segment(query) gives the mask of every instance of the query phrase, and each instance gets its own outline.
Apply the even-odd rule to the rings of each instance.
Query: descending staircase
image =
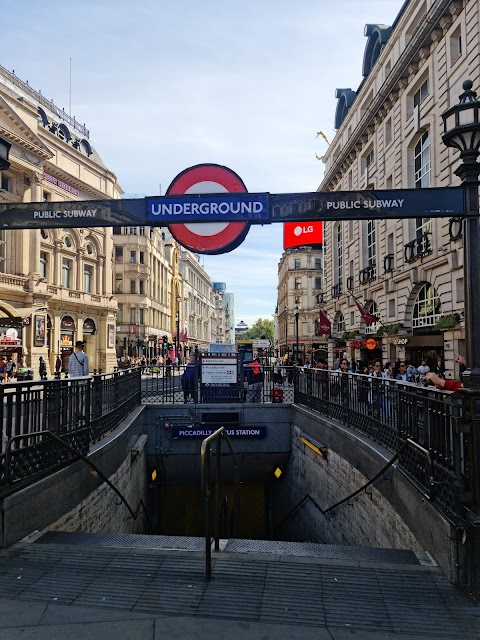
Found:
[[[174,616],[293,625],[297,628],[341,628],[350,630],[405,634],[402,638],[437,637],[469,639],[480,638],[479,610],[450,586],[428,555],[399,550],[237,539],[222,542],[222,551],[213,553],[213,581],[205,582],[204,539],[187,537],[49,532],[18,544],[0,553],[0,598],[63,604],[69,606],[151,613],[157,616]]]

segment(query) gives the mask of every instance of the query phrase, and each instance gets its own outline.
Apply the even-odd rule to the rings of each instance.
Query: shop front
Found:
[[[86,318],[83,322],[82,333],[82,339],[84,343],[84,350],[89,359],[90,366],[91,370],[98,368],[96,339],[97,329],[94,320],[90,318]]]
[[[444,339],[443,332],[434,333],[419,335],[415,335],[404,339],[405,358],[416,366],[420,365],[423,359],[426,361],[431,370],[435,370],[438,359],[444,360]]]
[[[3,359],[11,358],[17,364],[23,356],[23,345],[22,336],[23,322],[21,318],[16,317],[2,317],[0,320],[0,357]]]
[[[62,367],[64,370],[68,370],[68,363],[70,355],[73,353],[74,349],[75,322],[71,316],[63,316],[61,320],[60,328],[59,354],[62,361]]]

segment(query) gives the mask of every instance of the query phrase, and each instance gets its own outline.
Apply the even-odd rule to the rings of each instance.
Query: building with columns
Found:
[[[279,262],[278,271],[278,294],[275,321],[276,328],[275,345],[279,355],[284,357],[288,355],[295,362],[302,364],[326,356],[327,343],[325,338],[320,335],[319,318],[319,306],[323,299],[323,251],[321,245],[310,245],[286,249],[283,253]]]
[[[77,339],[83,339],[92,369],[111,370],[116,363],[115,344],[115,319],[117,304],[112,287],[112,267],[113,247],[112,230],[108,228],[72,229],[0,231],[0,350],[3,355],[23,360],[38,373],[39,356],[44,357],[51,372],[58,356],[66,363]],[[0,173],[0,203],[113,199],[121,197],[122,191],[114,175],[104,164],[92,144],[87,128],[4,68],[0,66],[0,139],[9,149],[9,168]]]
[[[325,174],[318,191],[338,191],[443,187],[460,185],[453,169],[460,163],[459,154],[442,143],[442,113],[458,102],[464,79],[472,79],[475,90],[480,90],[479,40],[480,6],[477,0],[410,0],[399,4],[399,14],[392,25],[368,24],[365,28],[366,45],[364,59],[357,61],[361,81],[357,89],[338,89],[335,122],[336,135],[324,157]],[[336,353],[346,352],[349,358],[369,360],[375,355],[390,361],[405,357],[417,364],[427,357],[431,366],[436,366],[437,358],[444,360],[449,375],[458,375],[453,361],[455,353],[464,353],[463,289],[463,243],[461,222],[457,219],[435,218],[402,219],[328,222],[325,226],[326,311],[334,320],[334,339],[330,346],[330,364]],[[369,311],[378,316],[381,322],[366,327],[355,303],[355,298]]]

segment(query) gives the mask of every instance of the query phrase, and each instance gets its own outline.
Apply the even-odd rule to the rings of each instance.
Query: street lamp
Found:
[[[176,308],[176,356],[179,361],[180,336],[179,334],[180,318],[180,308],[181,296],[177,295],[176,298],[177,307]]]
[[[297,304],[294,309],[295,321],[295,330],[296,352],[296,356],[295,360],[296,364],[298,364],[299,344],[299,330],[298,332],[299,316],[300,310]]]
[[[288,348],[288,308],[286,305],[284,308],[285,332],[285,354],[288,356],[289,351]]]
[[[466,359],[467,369],[463,374],[464,398],[464,416],[469,425],[468,461],[471,499],[468,505],[464,505],[467,518],[470,524],[467,534],[467,543],[470,557],[468,577],[471,589],[477,596],[480,592],[480,305],[478,301],[478,284],[480,277],[480,231],[479,208],[479,185],[480,165],[477,161],[480,150],[480,124],[479,119],[480,103],[477,99],[477,93],[472,90],[473,82],[467,79],[463,84],[464,93],[459,96],[459,103],[442,114],[444,128],[443,141],[446,146],[459,150],[462,164],[453,172],[462,179],[464,191],[464,202],[466,218],[464,224],[464,290]]]

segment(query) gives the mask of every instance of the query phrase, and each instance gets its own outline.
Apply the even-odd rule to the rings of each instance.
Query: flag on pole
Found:
[[[363,320],[367,326],[374,324],[379,322],[380,318],[374,315],[367,311],[365,307],[352,295],[358,309]]]
[[[321,308],[319,311],[319,335],[331,335],[332,333],[332,328],[330,320],[328,318],[322,310]]]

